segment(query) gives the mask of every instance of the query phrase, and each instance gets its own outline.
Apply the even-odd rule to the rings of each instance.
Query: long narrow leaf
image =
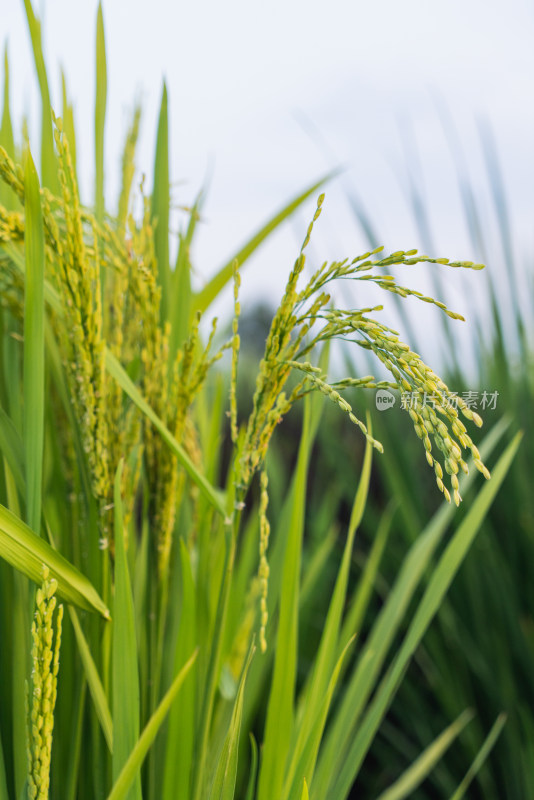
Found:
[[[123,463],[121,460],[116,472],[114,488],[115,592],[113,610],[112,672],[113,688],[113,711],[114,733],[112,768],[113,781],[117,780],[139,736],[140,689],[137,661],[137,649],[133,600],[124,540],[122,501],[120,492]],[[142,800],[140,775],[138,772],[127,795],[128,800]]]
[[[238,749],[240,736],[243,707],[243,698],[246,679],[255,648],[251,647],[241,678],[239,687],[235,701],[229,728],[223,747],[209,800],[233,800],[234,796],[237,772]]]
[[[75,608],[69,607],[69,613],[74,630],[78,648],[89,690],[94,703],[97,716],[100,722],[105,739],[110,753],[113,753],[113,726],[112,719],[105,692],[88,644],[83,632]]]
[[[189,671],[192,667],[197,656],[197,650],[191,656],[173,682],[144,729],[121,772],[106,800],[124,800],[131,785],[140,769],[145,757],[157,734],[174,700],[177,696]]]
[[[155,253],[158,269],[158,277],[162,292],[161,301],[161,307],[162,321],[167,320],[171,300],[170,293],[170,285],[171,277],[169,259],[169,217],[170,195],[169,160],[168,104],[167,89],[164,81],[163,86],[158,124],[154,172],[154,184],[152,198],[152,221],[155,227],[154,238]]]
[[[486,760],[501,732],[506,722],[507,714],[501,713],[497,718],[488,735],[484,741],[471,766],[460,784],[449,800],[460,800],[464,797],[467,790]]]
[[[397,781],[379,796],[378,800],[403,800],[411,795],[432,770],[454,740],[473,717],[473,712],[466,710],[432,742],[410,766]]]
[[[464,519],[443,554],[432,576],[400,649],[391,668],[378,690],[366,716],[348,750],[345,760],[338,773],[334,773],[332,796],[336,798],[345,798],[367,752],[382,719],[399,685],[402,676],[410,659],[436,613],[484,518],[508,471],[517,451],[521,438],[521,434],[517,434],[502,455],[492,473],[492,479],[483,486]]]
[[[107,73],[105,39],[102,5],[99,3],[97,15],[96,62],[96,86],[95,109],[95,214],[98,222],[102,223],[104,216],[104,137],[107,97]]]
[[[40,528],[44,429],[44,377],[45,365],[44,336],[44,274],[45,262],[44,237],[39,182],[30,152],[28,147],[25,156],[25,273],[24,334],[24,424],[23,428],[25,449],[27,518],[29,526],[38,534]]]
[[[40,88],[41,102],[41,170],[42,184],[48,188],[54,193],[58,194],[57,160],[54,147],[51,102],[48,81],[42,48],[41,25],[34,13],[30,0],[24,0],[36,71]]]
[[[110,617],[109,611],[88,579],[46,542],[35,534],[25,523],[0,504],[0,556],[22,573],[39,585],[42,581],[43,564],[49,568],[51,576],[58,581],[57,595],[69,603],[73,603],[84,609],[98,612],[108,620]]]
[[[263,800],[281,796],[293,724],[293,712],[297,657],[300,563],[306,492],[306,481],[310,442],[311,404],[306,401],[301,441],[295,479],[295,499],[287,532],[287,540],[283,566],[280,611],[274,669],[267,711],[262,759],[259,776],[258,799]]]
[[[402,622],[403,616],[454,513],[454,508],[445,502],[411,548],[402,565],[392,590],[374,625],[354,670],[347,683],[343,697],[338,707],[321,752],[313,789],[319,796],[326,795],[333,774],[339,770],[346,757],[347,750],[354,739],[357,723],[376,682],[394,636]],[[506,420],[501,420],[486,437],[481,447],[484,459],[497,444],[509,424]],[[474,481],[474,469],[462,483],[466,490]]]

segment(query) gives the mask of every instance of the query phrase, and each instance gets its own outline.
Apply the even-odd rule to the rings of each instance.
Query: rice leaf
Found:
[[[191,789],[191,774],[194,745],[196,681],[197,666],[189,672],[184,685],[184,689],[180,702],[175,703],[169,714],[169,723],[167,739],[162,798],[166,800],[173,800],[178,795],[185,800],[189,800]],[[196,643],[196,596],[190,556],[184,541],[180,539],[181,588],[182,594],[180,624],[176,641],[174,674],[178,674]]]
[[[122,459],[116,471],[114,486],[114,530],[115,552],[115,591],[113,609],[112,672],[113,690],[113,714],[114,732],[112,770],[113,781],[117,780],[139,736],[140,693],[137,660],[137,649],[133,600],[124,539],[121,482],[123,463]],[[127,795],[128,800],[141,800],[141,784],[139,771]]]
[[[74,183],[78,186],[77,171],[77,160],[76,139],[73,108],[68,98],[66,79],[65,75],[62,70],[61,74],[62,84],[62,112],[63,128],[69,147],[74,178]]]
[[[470,767],[460,784],[449,800],[461,800],[464,796],[469,786],[483,765],[497,740],[506,722],[507,714],[501,713],[497,718]]]
[[[123,390],[152,423],[176,457],[191,479],[198,487],[210,504],[224,517],[226,516],[226,508],[223,493],[213,487],[197,469],[187,454],[161,420],[147,403],[118,361],[108,349],[105,360],[107,370]]]
[[[164,81],[162,92],[157,133],[154,172],[154,181],[151,212],[152,222],[155,227],[154,236],[154,246],[158,269],[158,279],[162,290],[161,303],[161,317],[163,321],[168,319],[170,301],[171,279],[169,256],[169,211],[170,201],[168,108],[167,88]]]
[[[251,748],[250,771],[248,784],[246,793],[245,800],[254,800],[258,763],[258,749],[255,738],[252,734],[249,734]]]
[[[238,750],[239,744],[243,706],[243,698],[246,679],[255,648],[252,646],[243,670],[234,706],[227,736],[225,740],[215,775],[214,782],[210,796],[210,800],[233,800],[235,791],[237,771]]]
[[[18,432],[13,423],[4,410],[0,406],[0,451],[3,455],[5,460],[9,466],[10,471],[20,495],[24,497],[26,489],[26,483],[24,475],[24,467],[23,444]]]
[[[13,159],[15,156],[15,147],[11,117],[10,108],[9,75],[9,69],[8,48],[6,42],[4,54],[4,85],[2,117],[0,125],[0,144],[6,151],[9,157]],[[12,189],[0,180],[0,204],[9,210],[13,209],[18,207],[19,203],[18,199]]]
[[[26,471],[26,496],[28,524],[37,534],[40,530],[44,433],[44,383],[45,361],[44,338],[44,280],[45,258],[43,224],[38,176],[28,147],[25,156],[25,261],[24,326],[24,423],[23,427]]]
[[[39,585],[42,581],[42,569],[44,564],[50,569],[50,576],[58,581],[57,595],[68,602],[90,611],[96,611],[108,620],[110,616],[109,611],[88,579],[46,542],[34,533],[28,526],[5,507],[0,504],[0,556],[22,573]]]
[[[0,736],[0,800],[9,800],[9,796],[7,788],[7,781],[5,769],[5,763],[2,744]]]
[[[393,515],[393,508],[391,503],[381,516],[375,538],[372,544],[371,551],[366,559],[365,566],[358,582],[357,589],[352,603],[343,622],[338,649],[342,648],[344,642],[360,629],[364,618],[375,583],[379,568],[389,536]]]
[[[399,778],[387,790],[380,794],[378,800],[402,800],[413,795],[413,793],[442,757],[454,740],[473,717],[473,711],[466,710],[432,742]]]
[[[186,678],[196,659],[198,650],[195,650],[174,680],[171,686],[161,701],[154,713],[149,720],[108,796],[107,800],[124,800],[131,785],[139,771],[144,759],[156,736],[173,702],[179,693]]]
[[[199,215],[202,196],[201,193],[197,198],[190,212],[189,221],[185,234],[180,234],[176,264],[174,272],[171,277],[171,291],[169,317],[171,328],[169,343],[169,364],[173,363],[178,349],[187,337],[190,321],[191,293],[191,278],[190,249]]]
[[[394,636],[402,622],[406,610],[442,537],[454,515],[454,508],[445,502],[412,546],[403,562],[394,585],[371,631],[354,670],[349,679],[322,748],[313,787],[318,796],[326,796],[331,780],[346,757],[346,752],[353,740],[359,718],[376,682]],[[484,458],[495,447],[509,423],[502,419],[486,437],[480,449]],[[475,478],[473,469],[461,485],[466,488],[472,484]]]
[[[509,444],[492,471],[492,479],[483,486],[441,557],[415,613],[407,633],[391,667],[377,691],[367,713],[346,753],[346,757],[338,772],[334,767],[333,773],[332,797],[341,799],[346,797],[386,711],[397,690],[405,670],[415,650],[435,615],[451,583],[482,523],[493,500],[504,480],[517,451],[522,436],[519,432]]]
[[[302,779],[307,780],[311,783],[319,749],[331,703],[333,695],[339,681],[342,665],[355,637],[348,641],[335,665],[324,694],[317,706],[317,710],[308,730],[308,735],[300,751],[300,758],[294,770],[293,775],[289,774],[286,784],[292,787],[283,793],[288,800],[298,796],[298,788]],[[293,778],[292,784],[288,784],[292,776]]]
[[[295,494],[289,523],[286,533],[286,546],[283,565],[277,642],[275,652],[274,670],[268,704],[258,788],[258,800],[265,800],[281,796],[293,725],[293,712],[297,657],[300,566],[306,492],[306,481],[310,442],[312,403],[305,402],[303,429],[295,475]]]
[[[113,753],[113,723],[106,696],[97,668],[92,657],[89,645],[83,633],[76,610],[69,605],[69,613],[74,630],[78,648],[89,690],[94,703],[97,716],[100,722],[105,739],[110,753]]]
[[[318,650],[314,663],[312,676],[303,699],[303,718],[299,725],[299,734],[291,753],[291,760],[286,781],[292,782],[296,767],[301,757],[304,746],[316,725],[318,712],[323,703],[335,661],[342,616],[345,604],[345,600],[355,534],[363,515],[369,487],[372,458],[372,444],[367,440],[362,470],[353,506],[343,555]],[[372,436],[369,414],[367,420],[369,435]],[[300,786],[300,776],[296,776]],[[309,773],[304,773],[309,778]]]
[[[42,47],[41,26],[40,21],[36,18],[30,0],[24,0],[24,3],[30,35],[35,66],[40,89],[42,114],[41,115],[41,172],[42,184],[55,194],[59,194],[59,185],[57,169],[57,160],[54,145],[51,104],[49,87]]]
[[[96,60],[96,86],[95,109],[95,214],[97,221],[101,224],[103,220],[105,208],[104,189],[104,138],[107,96],[107,74],[105,37],[102,6],[99,2],[97,15]]]
[[[221,267],[213,278],[208,282],[205,287],[192,298],[192,310],[205,311],[231,279],[233,275],[234,262],[236,261],[241,268],[245,262],[274,230],[292,214],[304,202],[337,174],[337,172],[331,172],[299,195],[271,218],[234,256]]]

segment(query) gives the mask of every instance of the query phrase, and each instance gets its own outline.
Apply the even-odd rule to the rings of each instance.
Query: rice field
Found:
[[[488,769],[507,711],[495,694],[482,710],[465,689],[477,673],[484,692],[491,687],[486,641],[471,641],[466,631],[480,619],[477,584],[511,580],[499,566],[498,547],[519,548],[515,542],[494,543],[492,572],[468,556],[506,510],[500,490],[506,480],[519,495],[526,488],[521,435],[508,418],[484,421],[383,319],[382,307],[342,308],[331,302],[335,282],[352,281],[363,298],[367,281],[402,304],[406,298],[434,306],[437,335],[454,337],[455,311],[404,282],[405,267],[421,262],[453,282],[463,269],[482,270],[482,264],[400,250],[388,254],[374,243],[352,259],[314,264],[308,246],[321,215],[327,178],[308,186],[271,219],[204,286],[195,287],[189,258],[203,204],[199,196],[184,213],[175,261],[171,262],[168,96],[162,91],[151,192],[134,181],[141,109],[135,109],[123,150],[121,191],[114,212],[105,206],[104,146],[107,84],[106,45],[101,8],[96,21],[95,193],[86,205],[78,193],[74,114],[65,91],[62,111],[52,109],[38,18],[27,0],[26,9],[41,97],[41,142],[29,142],[11,117],[7,55],[0,134],[0,274],[2,287],[0,373],[0,637],[0,798],[167,800],[348,798],[353,791],[377,798],[425,797],[500,796],[500,766]],[[269,326],[247,399],[242,396],[241,282],[247,280],[246,263],[265,239],[309,199],[316,203],[298,253],[289,254],[288,278]],[[361,398],[381,392],[411,395],[397,427],[362,409]],[[480,364],[502,382],[506,353],[494,291],[495,340]],[[343,379],[330,378],[329,361],[335,349],[349,346],[375,371],[363,375],[349,356]],[[234,286],[228,336],[210,315],[210,307],[226,286]],[[516,755],[517,798],[525,786],[532,735]],[[358,457],[340,479],[347,437],[359,440]],[[291,454],[280,447],[288,417],[298,426]],[[514,594],[505,591],[502,624],[516,615]],[[431,484],[435,507],[421,501],[420,480]],[[519,725],[532,733],[532,716],[523,709],[511,727]],[[455,610],[455,594],[464,593],[462,625]],[[499,653],[501,673],[511,679],[507,654]],[[415,449],[395,447],[395,436],[413,440]],[[507,402],[526,388],[511,380]],[[525,646],[515,625],[519,660]],[[439,795],[421,795],[429,781]],[[451,681],[434,677],[450,668]]]

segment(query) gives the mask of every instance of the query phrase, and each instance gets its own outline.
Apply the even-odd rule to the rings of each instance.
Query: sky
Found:
[[[489,254],[488,268],[501,278],[505,303],[508,291],[479,130],[490,130],[501,167],[514,234],[514,254],[521,269],[532,268],[534,201],[534,106],[532,99],[534,68],[534,6],[530,0],[383,0],[379,2],[290,0],[172,3],[161,0],[103,0],[108,66],[108,98],[105,165],[108,209],[115,209],[122,144],[136,98],[142,101],[143,113],[138,168],[151,176],[157,118],[163,78],[169,91],[171,135],[172,199],[177,206],[190,204],[201,187],[207,188],[203,217],[193,255],[196,284],[201,285],[275,210],[337,165],[343,170],[327,187],[325,205],[308,254],[312,263],[352,256],[367,249],[367,242],[353,212],[354,202],[366,210],[381,242],[390,250],[429,247],[416,225],[409,197],[412,182],[419,186],[432,231],[432,255],[479,261],[467,234],[456,178],[457,157],[451,156],[451,126],[464,154],[464,173],[472,183],[484,221]],[[34,9],[42,17],[44,46],[54,106],[60,110],[60,66],[65,71],[78,131],[78,160],[84,201],[91,202],[93,187],[93,131],[96,1],[34,0]],[[12,112],[19,122],[27,115],[33,148],[38,151],[38,100],[22,0],[0,0],[0,40],[9,43]],[[279,296],[313,211],[312,201],[262,249],[243,273],[243,306]],[[485,300],[479,273],[457,274],[442,274],[447,280],[446,301],[467,318]],[[415,323],[424,329],[435,324],[435,312],[410,300]],[[428,292],[429,275],[419,266],[409,284]],[[367,293],[361,306],[377,301]],[[176,227],[185,222],[178,212],[174,221]]]

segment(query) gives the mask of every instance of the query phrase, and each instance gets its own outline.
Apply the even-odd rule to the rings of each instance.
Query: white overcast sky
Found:
[[[219,265],[275,210],[335,164],[344,165],[344,174],[327,189],[326,205],[309,255],[321,260],[354,255],[366,246],[346,199],[347,190],[358,195],[387,249],[423,247],[407,201],[408,169],[421,180],[437,252],[432,254],[477,260],[469,242],[457,187],[454,164],[437,110],[438,99],[448,108],[465,152],[467,168],[485,219],[491,251],[489,267],[498,273],[503,269],[478,131],[480,118],[491,124],[503,171],[519,262],[524,265],[533,254],[534,182],[533,144],[534,4],[529,0],[394,0],[317,2],[313,0],[235,0],[173,3],[162,0],[107,0],[103,3],[108,61],[108,111],[106,137],[106,174],[109,208],[114,209],[118,180],[120,150],[136,96],[142,100],[144,114],[138,166],[150,176],[162,79],[167,81],[170,104],[173,201],[187,205],[210,176],[205,212],[194,255],[199,282]],[[65,70],[78,128],[78,159],[84,201],[92,200],[95,0],[34,0],[35,11],[42,16],[45,52],[54,104],[60,110],[60,65]],[[11,67],[12,110],[17,121],[29,115],[33,150],[38,150],[38,114],[36,87],[22,0],[0,0],[0,39],[8,42]],[[279,293],[313,209],[309,206],[264,249],[244,275],[244,297]],[[455,270],[447,300],[468,317],[481,273],[470,273],[462,284]],[[410,131],[416,154],[407,163],[400,130]],[[420,271],[411,282],[427,289],[426,277]]]

